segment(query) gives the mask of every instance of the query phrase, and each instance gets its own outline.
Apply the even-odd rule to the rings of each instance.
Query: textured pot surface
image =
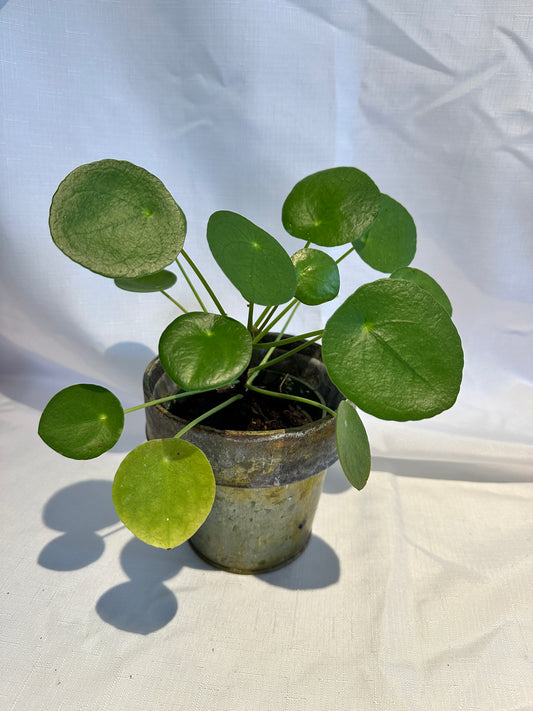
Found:
[[[256,573],[274,569],[288,563],[303,551],[308,541],[326,470],[337,458],[334,417],[327,415],[322,419],[297,428],[259,432],[220,430],[200,425],[188,431],[183,437],[203,450],[213,467],[217,488],[214,506],[206,521],[190,541],[196,552],[215,566],[241,573]],[[342,397],[330,380],[321,359],[320,347],[313,344],[276,366],[279,371],[300,377],[321,395],[326,405],[335,410]],[[161,404],[146,409],[148,439],[173,437],[187,422],[169,413]],[[176,387],[164,371],[157,358],[147,368],[143,382],[145,400],[161,398],[174,392]],[[258,351],[254,358],[261,359],[265,352]]]

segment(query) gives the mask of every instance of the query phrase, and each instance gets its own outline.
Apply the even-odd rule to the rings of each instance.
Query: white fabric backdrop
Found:
[[[8,672],[1,675],[0,700],[9,709],[353,709],[533,709],[532,638],[533,354],[533,192],[533,10],[528,0],[476,0],[469,2],[365,0],[90,0],[5,0],[0,3],[0,159],[2,467],[2,653]],[[308,173],[336,165],[354,165],[368,172],[382,190],[406,205],[418,224],[419,246],[414,265],[434,275],[450,296],[465,349],[465,375],[461,395],[454,409],[423,423],[382,423],[366,416],[376,468],[363,495],[347,490],[336,466],[331,472],[310,548],[298,562],[266,579],[244,579],[208,570],[183,546],[169,559],[134,543],[109,511],[109,483],[123,451],[143,438],[142,417],[135,418],[117,451],[95,462],[72,464],[47,451],[35,435],[40,410],[57,387],[94,379],[115,389],[128,407],[140,401],[140,378],[164,327],[176,314],[161,296],[128,294],[66,259],[53,245],[47,229],[48,204],[60,180],[77,165],[106,157],[129,159],[159,176],[185,211],[189,224],[187,245],[235,316],[244,314],[233,289],[217,271],[205,243],[206,218],[217,208],[239,211],[277,236],[291,252],[302,245],[281,230],[280,207],[290,188]],[[344,294],[379,275],[355,259],[343,262]],[[300,310],[292,330],[306,331],[323,325],[333,306]]]

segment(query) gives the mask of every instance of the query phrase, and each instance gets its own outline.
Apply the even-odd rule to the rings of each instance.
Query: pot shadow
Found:
[[[105,547],[104,537],[110,533],[101,535],[96,532],[116,524],[120,523],[112,502],[111,491],[111,482],[104,480],[89,480],[68,486],[55,493],[46,504],[43,511],[43,522],[51,529],[63,533],[51,541],[43,548],[38,557],[38,564],[45,568],[58,571],[69,571],[78,570],[95,562],[103,554]]]
[[[123,548],[120,555],[120,563],[129,580],[112,587],[101,595],[96,604],[96,612],[103,621],[123,631],[143,635],[153,633],[171,622],[178,610],[178,598],[165,584],[185,567],[224,574],[200,558],[189,545],[185,544],[168,551],[150,546],[133,537]],[[99,559],[105,551],[105,537],[124,528],[118,518],[112,502],[112,483],[106,480],[91,480],[67,486],[55,493],[46,504],[43,511],[43,520],[47,527],[61,533],[41,549],[37,563],[46,569],[64,572],[75,571],[90,565]],[[334,551],[325,541],[313,534],[306,549],[301,556],[283,568],[255,576],[267,584],[296,591],[322,588],[335,584],[340,578],[340,562]]]
[[[352,488],[343,472],[338,460],[328,468],[323,487],[323,493],[328,494],[340,494]]]
[[[469,462],[430,460],[398,459],[375,456],[372,461],[372,470],[387,472],[397,476],[430,479],[438,479],[456,481],[503,483],[527,481],[531,481],[531,464],[507,462],[504,468],[500,462]]]
[[[257,575],[259,579],[270,585],[296,591],[303,590],[321,589],[335,584],[340,578],[340,561],[333,548],[322,539],[314,534],[312,534],[307,547],[301,555],[289,564],[274,571]]]

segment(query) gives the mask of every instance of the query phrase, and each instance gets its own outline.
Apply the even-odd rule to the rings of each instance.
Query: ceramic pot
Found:
[[[206,455],[212,465],[216,481],[216,494],[213,508],[205,522],[190,540],[192,547],[205,560],[219,568],[238,573],[261,573],[281,567],[293,560],[303,552],[310,538],[312,525],[327,468],[336,461],[335,418],[324,412],[323,418],[299,427],[267,431],[252,432],[225,430],[199,425],[188,431],[183,437],[200,448]],[[323,400],[334,411],[343,397],[330,380],[321,358],[321,348],[315,343],[271,368],[304,380]],[[148,439],[173,437],[187,422],[172,414],[161,404],[146,409],[146,433]],[[143,381],[145,401],[161,398],[174,392],[176,388],[156,357],[148,366]],[[254,351],[254,361],[259,361],[266,351]],[[277,334],[269,334],[268,340],[274,340]],[[271,358],[283,351],[278,347]]]

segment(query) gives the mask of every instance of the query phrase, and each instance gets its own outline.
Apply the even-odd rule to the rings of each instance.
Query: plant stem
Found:
[[[273,306],[266,306],[265,308],[258,318],[254,324],[254,328],[257,332],[265,322],[270,318],[277,308],[277,304]]]
[[[226,401],[214,407],[208,411],[199,416],[190,422],[175,435],[174,438],[178,439],[184,434],[198,424],[209,417],[211,415],[226,407],[232,403],[238,400],[243,398],[243,394],[237,394]]]
[[[295,348],[271,360],[268,358],[277,346],[278,342],[271,342],[274,344],[260,364],[249,369],[248,372],[252,374],[252,376],[248,382],[247,380],[246,386],[248,386],[253,380],[258,372],[272,365],[282,361],[302,350],[310,344],[316,342],[321,337],[322,333],[321,333],[313,339],[301,344]]]
[[[247,384],[248,389],[261,394],[302,403],[314,406],[323,409],[331,415],[335,417],[336,415],[335,411],[323,404],[313,400],[305,398],[267,390]]]
[[[253,342],[256,343],[267,333],[271,330],[274,325],[291,309],[296,305],[296,306],[300,305],[297,299],[293,299],[283,310],[275,319],[262,328],[261,332],[255,337]]]
[[[178,393],[158,399],[149,401],[145,403],[124,410],[124,414],[128,414],[132,412],[146,408],[155,405],[174,400],[191,395],[197,394],[204,391],[198,390],[191,390]]]
[[[315,336],[321,337],[323,333],[323,328],[312,332],[279,340],[273,342],[255,343],[253,347],[256,348],[261,348],[270,347],[274,342],[276,347],[287,345],[304,339],[313,338],[313,341],[316,340]]]
[[[217,308],[222,315],[227,315],[223,308],[210,286],[192,260],[182,248],[181,253],[187,262],[191,267],[211,297]]]
[[[199,304],[202,310],[207,314],[207,310],[203,302],[198,293],[184,269],[184,268],[176,257],[176,262],[182,274],[187,282]]]
[[[353,246],[342,255],[336,260],[336,264],[338,264],[346,257],[352,252],[355,250],[355,247]]]
[[[247,326],[248,330],[249,330],[251,334],[253,330],[253,314],[254,304],[255,303],[251,302],[248,305],[248,321]]]
[[[183,313],[187,313],[187,310],[164,290],[161,290],[161,293],[177,306]]]

